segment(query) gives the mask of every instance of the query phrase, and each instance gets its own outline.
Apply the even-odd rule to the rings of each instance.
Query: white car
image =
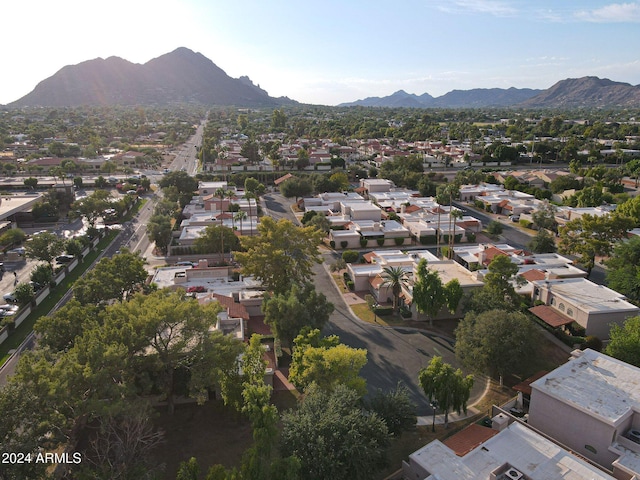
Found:
[[[17,303],[17,299],[15,296],[15,292],[10,292],[12,293],[7,293],[3,295],[4,302],[5,301],[11,303]]]

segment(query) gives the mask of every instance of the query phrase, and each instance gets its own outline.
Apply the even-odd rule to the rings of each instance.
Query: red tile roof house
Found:
[[[44,171],[48,171],[52,168],[59,167],[64,159],[56,157],[42,157],[44,158],[33,159],[26,162],[26,167],[32,166],[33,167],[42,167]]]

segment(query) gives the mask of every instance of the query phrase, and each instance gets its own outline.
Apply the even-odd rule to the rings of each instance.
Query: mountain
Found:
[[[617,107],[640,107],[640,86],[633,86],[627,83],[617,82],[596,77],[589,76],[575,79],[568,79],[560,81],[548,89],[518,105],[518,107],[532,108],[530,107],[573,108],[585,107],[592,108]]]
[[[434,99],[432,107],[463,108],[496,107],[504,107],[513,105],[524,101],[539,94],[542,90],[527,89],[529,88],[519,89],[512,87],[508,89],[494,88],[488,89],[454,90]]]
[[[454,90],[439,97],[432,97],[426,93],[420,96],[400,91],[386,97],[371,97],[353,102],[341,104],[340,106],[362,106],[424,108],[473,108],[496,107],[539,108],[593,108],[640,107],[640,87],[596,77],[583,77],[576,79],[568,79],[560,81],[547,90],[523,89],[512,88],[506,89],[495,88],[489,89]]]
[[[42,106],[118,105],[163,105],[188,102],[206,105],[231,105],[251,107],[279,105],[297,103],[285,97],[278,99],[269,96],[267,92],[254,85],[248,77],[232,78],[203,55],[182,47],[142,64],[132,63],[119,57],[99,58],[64,67],[55,74],[39,83],[32,92],[7,106],[11,107]]]
[[[415,108],[468,108],[491,107],[504,107],[519,103],[539,94],[542,90],[524,89],[513,88],[501,89],[497,88],[489,89],[454,90],[440,97],[433,97],[427,93],[419,96],[401,90],[387,97],[369,97],[365,99],[339,105],[340,106],[398,107]]]
[[[356,106],[379,107],[397,107],[420,108],[428,107],[433,99],[433,97],[426,93],[422,96],[418,96],[414,94],[409,94],[403,90],[400,90],[387,97],[370,97],[350,103],[344,103],[338,106]]]

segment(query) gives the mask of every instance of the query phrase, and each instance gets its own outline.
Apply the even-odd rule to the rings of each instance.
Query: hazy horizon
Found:
[[[616,2],[601,0],[541,0],[534,3],[523,0],[408,0],[392,4],[364,0],[312,2],[299,5],[289,0],[264,3],[248,0],[209,2],[202,0],[168,0],[127,2],[116,0],[107,5],[68,0],[52,3],[41,0],[7,4],[5,37],[16,41],[10,51],[0,93],[0,104],[8,104],[31,92],[36,85],[64,67],[96,58],[117,56],[134,63],[143,63],[183,46],[204,55],[233,78],[245,75],[274,97],[286,96],[302,103],[333,105],[371,97],[385,97],[399,90],[418,95],[427,93],[437,98],[454,89],[493,88],[522,88],[545,89],[566,78],[593,76],[636,85],[640,84],[640,1]]]

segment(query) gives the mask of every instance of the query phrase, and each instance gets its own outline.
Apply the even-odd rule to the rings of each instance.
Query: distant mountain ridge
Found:
[[[640,107],[640,86],[634,86],[630,84],[589,76],[576,79],[567,79],[558,82],[547,90],[509,88],[505,89],[498,88],[486,89],[456,90],[435,98],[427,93],[419,96],[400,90],[386,97],[370,97],[352,102],[340,104],[340,106],[393,107],[420,108],[473,108],[496,107],[539,108],[587,108]]]
[[[268,93],[252,83],[248,77],[232,78],[203,55],[182,47],[151,60],[144,64],[135,64],[118,57],[99,58],[64,67],[52,76],[40,82],[32,92],[7,106],[11,107],[42,106],[55,107],[89,105],[163,105],[179,103],[196,103],[206,105],[233,105],[250,107],[269,106],[297,103],[287,98],[272,98]]]
[[[286,97],[274,98],[244,75],[235,80],[202,54],[180,46],[174,51],[155,58],[144,64],[135,64],[118,57],[99,58],[64,67],[52,76],[40,82],[33,91],[18,100],[7,105],[9,107],[72,107],[84,105],[166,105],[180,103],[193,103],[209,106],[274,107],[299,103]],[[386,97],[371,97],[338,105],[345,106],[425,108],[475,108],[498,107],[533,108],[617,108],[640,107],[640,86],[590,76],[581,78],[561,80],[547,90],[523,88],[480,88],[468,90],[453,90],[437,98],[426,93],[417,95],[400,90]]]

